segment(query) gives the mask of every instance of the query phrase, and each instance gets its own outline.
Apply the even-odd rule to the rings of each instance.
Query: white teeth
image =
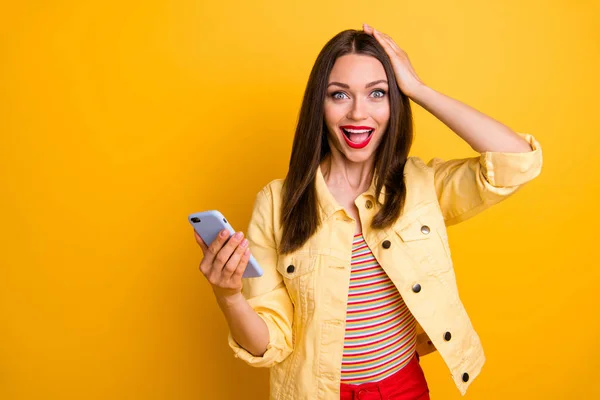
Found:
[[[345,129],[344,127],[344,130],[350,133],[367,133],[372,131],[372,129],[354,130],[356,129]]]

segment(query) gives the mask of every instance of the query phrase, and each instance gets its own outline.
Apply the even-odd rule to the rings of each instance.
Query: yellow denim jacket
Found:
[[[478,375],[485,361],[482,345],[459,297],[445,226],[458,223],[505,199],[541,172],[542,150],[533,135],[518,133],[529,142],[533,150],[525,153],[484,152],[475,157],[445,161],[435,157],[428,164],[418,157],[409,157],[404,170],[407,190],[404,212],[391,227],[381,230],[371,229],[371,220],[380,208],[374,197],[374,185],[355,200],[360,216],[364,237],[377,260],[393,282],[417,321],[417,353],[422,356],[437,350],[449,369],[459,391],[464,395],[468,387]],[[353,237],[355,233],[355,222],[336,201],[329,191],[319,168],[315,178],[322,225],[304,246],[291,254],[283,255],[278,252],[281,236],[280,213],[283,179],[272,181],[258,193],[247,233],[250,249],[264,271],[263,277],[243,279],[243,295],[267,324],[271,341],[262,357],[255,357],[237,344],[229,332],[228,341],[236,356],[255,367],[270,367],[270,399],[339,399],[340,378]]]

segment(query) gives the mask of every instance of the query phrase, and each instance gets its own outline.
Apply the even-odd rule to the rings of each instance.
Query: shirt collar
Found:
[[[329,190],[323,176],[320,165],[319,164],[315,177],[315,181],[318,203],[324,214],[324,221],[336,212],[344,208],[338,203]],[[362,193],[359,197],[370,197],[371,199],[375,199],[375,179],[372,179],[371,185],[366,192]],[[385,196],[385,186],[383,186],[378,202],[383,203]],[[378,210],[379,204],[375,204],[374,210]]]

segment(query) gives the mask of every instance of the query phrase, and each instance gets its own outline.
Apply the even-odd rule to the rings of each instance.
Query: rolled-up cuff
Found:
[[[533,179],[540,174],[542,165],[542,150],[540,144],[531,134],[521,133],[516,133],[525,139],[531,145],[532,150],[528,152],[513,153],[499,152],[481,152],[480,162],[485,176],[487,180],[492,186],[499,187],[511,187],[521,185]]]
[[[291,349],[286,344],[285,338],[282,332],[274,323],[263,317],[258,313],[265,322],[269,331],[270,339],[265,352],[262,356],[259,357],[255,356],[239,345],[235,340],[230,331],[228,334],[228,343],[234,352],[234,356],[242,360],[253,367],[263,367],[268,368],[282,361],[291,353]]]

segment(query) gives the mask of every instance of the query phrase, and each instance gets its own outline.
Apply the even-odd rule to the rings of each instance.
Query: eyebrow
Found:
[[[381,79],[383,80],[379,80],[371,82],[365,85],[365,88],[368,88],[372,86],[376,85],[380,83],[388,83],[387,80]],[[349,85],[343,83],[337,82],[330,82],[328,85],[328,87],[334,85],[339,86],[343,88],[348,89],[350,88]]]

